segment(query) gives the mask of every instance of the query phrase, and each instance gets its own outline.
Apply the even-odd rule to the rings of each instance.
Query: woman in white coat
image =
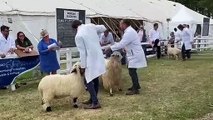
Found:
[[[103,55],[101,47],[99,43],[99,38],[98,33],[104,32],[106,29],[103,25],[99,25],[89,24],[85,25],[80,22],[81,21],[75,20],[72,25],[73,29],[77,29],[77,33],[75,37],[75,42],[78,49],[80,53],[81,71],[82,74],[85,74],[86,82],[87,83],[86,85],[87,89],[90,94],[90,100],[84,103],[89,105],[90,106],[86,106],[85,109],[97,109],[101,107],[97,98],[97,95],[99,87],[99,81],[98,77],[105,73],[106,70],[105,65],[104,55]]]
[[[188,28],[184,28],[184,27],[183,25],[179,25],[178,28],[181,32],[180,34],[181,38],[182,53],[182,59],[185,60],[187,56],[188,59],[192,58],[191,57],[191,53],[190,53],[192,48],[193,38],[193,37],[189,29]]]
[[[141,45],[140,39],[137,33],[130,25],[130,21],[128,20],[122,20],[120,23],[120,27],[124,32],[124,34],[120,42],[116,43],[110,47],[106,48],[106,51],[112,50],[113,51],[119,50],[120,49],[125,48],[125,49],[127,53],[128,67],[130,77],[131,76],[133,86],[127,90],[129,90],[126,94],[126,95],[130,95],[139,94],[139,89],[141,88],[139,83],[138,80],[137,70],[138,68],[142,68],[147,66],[147,63],[145,55]]]

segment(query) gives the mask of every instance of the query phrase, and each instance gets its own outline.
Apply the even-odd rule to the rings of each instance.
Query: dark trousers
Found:
[[[186,50],[185,48],[185,44],[183,44],[182,49],[182,59],[185,60],[187,56],[188,59],[192,58],[191,57],[191,52],[190,54],[191,50]]]
[[[161,48],[162,47],[158,46],[158,43],[161,41],[158,39],[157,38],[154,42],[154,48],[156,52],[157,58],[160,59],[161,55]]]
[[[146,45],[142,45],[143,51],[144,49],[144,54],[147,55],[147,49]]]
[[[99,88],[99,80],[100,79],[96,78],[90,82],[86,84],[87,90],[90,94],[90,102],[91,100],[93,104],[98,104],[98,100],[97,96]]]
[[[137,69],[135,68],[129,68],[128,71],[129,69],[129,74],[131,78],[133,86],[131,87],[135,90],[136,90],[140,89],[140,85],[138,80]]]

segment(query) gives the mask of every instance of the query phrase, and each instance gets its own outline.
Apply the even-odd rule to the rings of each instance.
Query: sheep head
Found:
[[[172,45],[168,43],[167,46],[169,48],[171,48]]]
[[[81,69],[80,62],[76,62],[78,63],[75,63],[72,67],[71,73],[77,73],[75,74],[80,73],[80,67]]]
[[[122,57],[121,53],[117,51],[115,51],[111,54],[111,58],[115,59],[119,61],[121,61]]]

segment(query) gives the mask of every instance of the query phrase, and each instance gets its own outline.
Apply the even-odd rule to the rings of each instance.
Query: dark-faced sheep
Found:
[[[49,112],[51,109],[50,102],[55,98],[60,98],[70,96],[73,101],[74,105],[72,105],[76,108],[78,107],[77,102],[77,98],[83,93],[85,89],[84,82],[82,75],[80,73],[80,66],[79,64],[75,64],[73,67],[72,71],[70,74],[66,75],[50,75],[43,77],[38,86],[38,89],[41,95],[42,99],[42,105],[44,110]]]
[[[172,56],[173,57],[177,60],[179,59],[181,54],[181,50],[175,47],[173,48],[172,49],[171,44],[168,44],[167,47],[167,53],[169,60]]]

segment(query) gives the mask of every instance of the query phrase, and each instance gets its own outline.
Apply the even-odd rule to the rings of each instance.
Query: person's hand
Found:
[[[85,71],[85,68],[80,68],[80,74],[83,75],[84,75]]]
[[[7,56],[4,54],[0,54],[1,59],[2,58],[5,58]]]
[[[53,48],[48,48],[48,51],[53,51],[55,49]]]
[[[31,52],[29,51],[29,47],[27,47],[27,49],[26,47],[24,51],[27,53]]]
[[[105,51],[111,50],[110,46],[106,46],[105,49]]]
[[[14,49],[13,48],[9,48],[11,49],[7,52],[13,54],[14,53]]]

